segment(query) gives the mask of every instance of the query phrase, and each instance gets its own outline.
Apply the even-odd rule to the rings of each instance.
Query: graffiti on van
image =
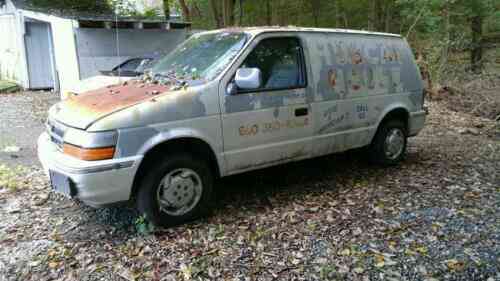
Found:
[[[345,52],[343,48],[341,40],[335,43],[335,51],[333,52],[335,55],[335,62],[338,64],[342,65],[346,63],[347,62]]]
[[[338,106],[337,104],[333,104],[335,105],[331,106],[323,112],[323,119],[327,120],[329,121],[333,119],[334,114],[336,114],[338,110]]]
[[[331,115],[328,117],[332,119],[328,121],[328,122],[319,129],[318,133],[320,134],[328,132],[333,129],[337,128],[342,124],[346,123],[350,116],[350,112],[344,112],[344,113],[334,116],[336,115]]]
[[[359,119],[366,119],[368,111],[368,105],[366,104],[357,104],[356,107],[356,112]]]

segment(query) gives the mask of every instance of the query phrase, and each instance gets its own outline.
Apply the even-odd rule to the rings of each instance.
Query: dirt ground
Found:
[[[419,136],[410,139],[407,159],[397,167],[383,168],[367,164],[359,152],[350,152],[305,161],[231,177],[217,182],[217,207],[211,217],[178,227],[145,232],[146,226],[132,209],[124,207],[94,210],[51,193],[47,181],[32,160],[24,162],[32,153],[34,137],[42,130],[34,117],[33,126],[16,121],[18,114],[5,108],[4,104],[18,101],[29,110],[29,97],[0,97],[1,133],[14,134],[13,142],[23,148],[19,158],[1,157],[11,167],[27,162],[29,168],[12,171],[4,166],[4,182],[14,182],[12,188],[0,187],[0,280],[345,280],[473,280],[500,281],[500,139],[496,138],[497,125],[493,120],[451,110],[443,102],[429,101],[430,113],[425,128]],[[25,140],[17,128],[26,128],[30,135]],[[14,122],[4,123],[5,115]]]
[[[21,94],[0,94],[0,164],[8,165],[11,167],[20,165],[27,166],[39,165],[36,156],[36,140],[45,128],[44,124],[49,106],[55,103],[59,100],[59,95],[52,92],[28,92]]]
[[[446,85],[439,85],[435,87],[432,96],[435,100],[439,100],[452,111],[461,112],[476,116],[493,120],[500,120],[500,94],[498,86],[500,83],[500,74],[496,74],[482,75],[478,76],[470,75],[466,77],[456,78],[456,80],[447,81]]]

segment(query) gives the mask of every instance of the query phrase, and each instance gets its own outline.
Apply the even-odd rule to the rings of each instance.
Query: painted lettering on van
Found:
[[[239,135],[242,136],[254,136],[258,134],[259,132],[259,125],[255,124],[252,125],[242,126],[239,127]]]
[[[357,104],[356,107],[356,112],[359,119],[366,119],[368,111],[368,105],[366,104]]]
[[[304,36],[311,38],[303,47],[308,65],[308,80],[310,85],[298,95],[296,91],[291,90],[277,93],[271,92],[225,96],[225,111],[228,113],[270,108],[290,105],[307,102],[318,102],[376,95],[393,94],[403,93],[420,90],[422,86],[412,60],[412,54],[403,40],[395,39],[349,38],[341,35],[331,38],[318,34],[308,34]]]
[[[239,135],[245,137],[254,136],[258,134],[274,133],[280,131],[287,129],[303,128],[310,124],[308,116],[304,118],[299,118],[283,120],[283,121],[279,120],[275,120],[266,122],[259,124],[255,124],[243,125],[239,127]]]
[[[403,68],[408,68],[412,66],[411,59],[402,48],[401,43],[396,44],[394,43],[378,41],[368,43],[363,40],[345,43],[346,40],[323,43],[324,39],[322,37],[317,44],[322,46],[318,49],[321,66],[319,70],[319,77],[315,79],[317,83],[315,97],[315,101],[324,101],[371,95],[377,95],[391,93],[401,93],[410,90],[416,86],[412,81],[417,79],[413,79],[411,70],[406,73]],[[327,48],[323,48],[326,44]]]
[[[383,58],[385,63],[400,63],[401,61],[401,54],[397,47],[393,45],[391,46],[387,46],[384,50]]]
[[[278,131],[285,129],[289,129],[300,128],[305,127],[309,125],[309,120],[307,117],[302,119],[295,118],[297,119],[289,119],[284,121],[276,120],[275,120],[271,122],[263,123],[262,127],[263,125],[262,133],[270,133]]]

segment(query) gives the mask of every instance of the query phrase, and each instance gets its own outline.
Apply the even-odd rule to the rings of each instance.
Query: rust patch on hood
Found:
[[[78,119],[85,120],[87,124],[112,113],[154,98],[171,90],[172,86],[152,83],[147,83],[139,81],[130,81],[119,85],[115,85],[87,92],[77,96],[72,96],[59,104],[60,111],[57,115],[61,122]]]
[[[169,90],[170,87],[158,84],[149,84],[136,82],[120,85],[116,85],[88,92],[71,98],[64,103],[63,106],[69,107],[93,114],[100,114],[112,112],[135,104],[151,98],[154,96]]]

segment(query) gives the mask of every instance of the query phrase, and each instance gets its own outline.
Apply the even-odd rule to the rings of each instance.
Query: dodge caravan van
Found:
[[[348,30],[300,28],[283,28],[248,28],[219,30],[196,34],[158,62],[147,77],[91,91],[65,100],[50,108],[46,131],[38,140],[39,157],[55,191],[97,207],[132,200],[147,219],[158,225],[173,225],[201,216],[210,209],[214,182],[217,178],[280,164],[367,146],[372,160],[384,165],[393,165],[404,157],[408,137],[414,136],[423,128],[425,118],[423,86],[420,74],[407,42],[398,35]]]

